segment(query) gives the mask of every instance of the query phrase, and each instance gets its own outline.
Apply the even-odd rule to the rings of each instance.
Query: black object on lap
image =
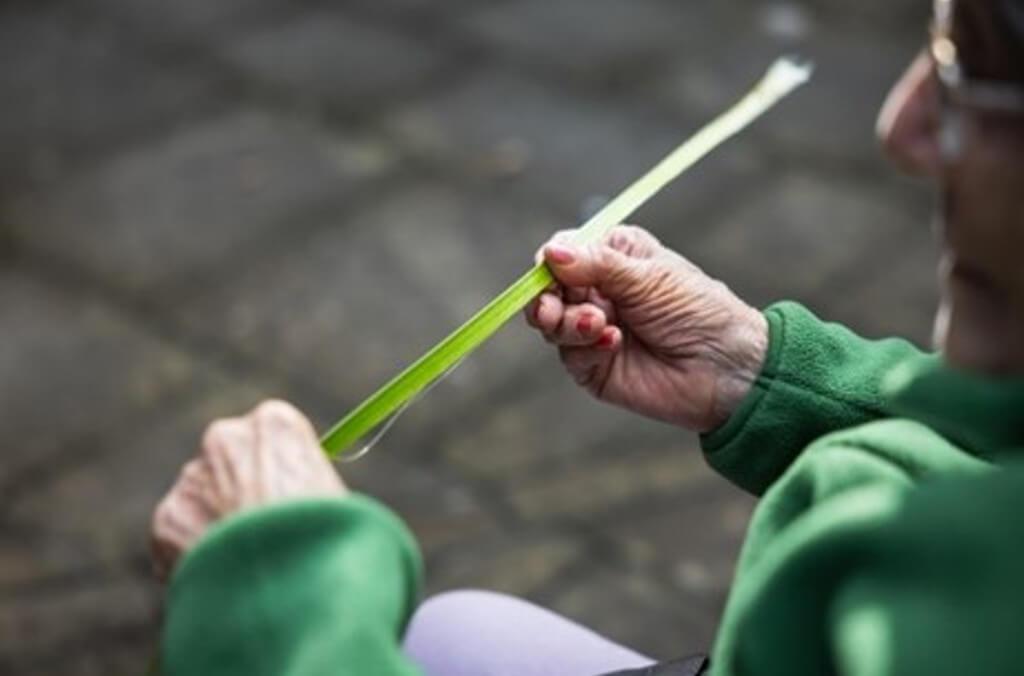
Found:
[[[667,662],[663,662],[649,667],[613,672],[600,676],[701,676],[708,673],[709,659],[703,655],[697,655]]]

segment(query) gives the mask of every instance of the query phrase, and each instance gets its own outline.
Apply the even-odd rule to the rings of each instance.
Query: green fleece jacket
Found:
[[[952,372],[903,341],[865,341],[837,325],[823,323],[797,304],[781,303],[766,310],[771,332],[768,360],[750,396],[725,426],[702,439],[709,464],[740,486],[763,497],[752,521],[712,657],[713,676],[754,675],[955,676],[1024,673],[1024,646],[1019,637],[1024,606],[1024,464],[1024,383],[994,383]],[[295,676],[315,674],[398,675],[418,673],[400,654],[400,638],[415,602],[421,565],[412,538],[394,515],[364,497],[302,502],[247,513],[216,526],[183,561],[170,584],[162,649],[162,673]]]

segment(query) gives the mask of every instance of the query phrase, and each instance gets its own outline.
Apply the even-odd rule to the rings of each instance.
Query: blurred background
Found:
[[[287,397],[324,428],[525,270],[537,245],[556,229],[569,227],[746,90],[778,54],[795,51],[818,62],[816,80],[653,201],[635,219],[757,305],[791,297],[870,336],[899,334],[926,345],[934,300],[929,191],[888,169],[872,137],[882,97],[925,37],[927,0],[765,2],[749,0],[0,0],[0,672],[24,674],[140,674],[153,648],[159,627],[161,589],[151,579],[146,550],[148,516],[213,417],[242,412],[265,396]],[[410,523],[426,554],[429,591],[481,586],[523,595],[662,659],[709,647],[753,501],[705,468],[694,436],[597,405],[570,384],[546,345],[516,321],[407,415],[368,458],[342,468],[350,485],[386,500]]]

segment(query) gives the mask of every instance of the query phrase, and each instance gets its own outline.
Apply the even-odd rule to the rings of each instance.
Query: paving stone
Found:
[[[417,153],[449,163],[471,176],[503,181],[510,194],[521,193],[533,200],[540,196],[564,209],[568,215],[577,216],[589,197],[616,194],[670,151],[698,127],[697,120],[681,115],[671,124],[641,104],[581,98],[508,73],[488,71],[402,109],[387,118],[387,126]],[[715,175],[704,171],[688,179],[693,182],[709,180],[697,194],[712,194]]]
[[[187,44],[204,44],[220,39],[224,39],[287,14],[286,9],[297,4],[286,0],[220,0],[216,3],[202,0],[179,0],[175,2],[164,2],[160,0],[82,0],[102,9],[112,16],[128,21],[142,33],[142,40],[150,44],[160,44],[165,40],[174,40]]]
[[[296,246],[278,257],[253,266],[233,284],[206,296],[187,309],[187,319],[197,332],[219,337],[251,357],[261,359],[268,367],[293,373],[326,391],[351,397],[340,401],[354,404],[427,346],[452,322],[449,318],[437,318],[437,308],[431,307],[402,279],[379,273],[385,269],[380,250],[372,247],[373,233],[357,227],[332,227],[296,240]]]
[[[921,37],[920,32],[930,17],[931,5],[913,0],[897,0],[885,3],[849,3],[838,0],[810,0],[809,4],[819,9],[830,18],[832,22],[839,24],[851,24],[884,29],[897,29],[903,31],[916,33],[915,37]]]
[[[81,18],[59,6],[35,6],[30,9],[15,5],[0,9],[0,75],[0,96],[4,101],[0,124],[0,192],[12,192],[15,186],[51,184],[76,166],[122,140],[170,125],[212,104],[210,86],[201,78],[168,66],[154,64],[138,53],[126,49],[121,39],[108,28]]]
[[[753,197],[738,202],[734,209],[715,221],[704,238],[693,242],[685,252],[708,273],[723,280],[747,301],[759,306],[785,298],[802,300],[825,308],[839,300],[828,280],[856,271],[903,232],[917,227],[915,212],[894,193],[868,184],[846,182],[800,172],[790,172],[763,186]]]
[[[661,582],[637,573],[618,573],[599,569],[568,582],[549,596],[539,599],[541,603],[617,642],[658,660],[676,658],[710,650],[717,618],[704,610],[691,606],[685,597],[671,594]]]
[[[17,589],[70,574],[81,569],[87,562],[82,560],[80,547],[75,543],[54,538],[24,526],[15,529],[6,524],[5,531],[0,537],[0,590],[8,591]]]
[[[350,489],[373,496],[395,511],[411,529],[425,555],[429,557],[453,546],[473,548],[476,540],[494,532],[498,526],[497,521],[470,487],[450,475],[443,467],[426,466],[411,461],[409,453],[392,445],[386,449],[378,448],[365,458],[355,463],[340,463],[338,467]]]
[[[357,140],[328,136],[264,114],[248,111],[218,118],[121,156],[53,190],[26,195],[0,206],[0,214],[20,239],[39,249],[73,261],[110,283],[134,292],[154,292],[160,285],[191,282],[199,270],[218,268],[221,274],[243,268],[247,262],[246,245],[289,223],[295,212],[329,200],[342,201],[385,169],[387,155]]]
[[[468,476],[500,481],[518,490],[525,490],[520,482],[528,475],[538,475],[542,482],[554,469],[562,469],[567,474],[581,470],[580,464],[589,455],[608,450],[609,446],[625,455],[652,438],[667,436],[671,428],[596,401],[572,383],[555,359],[538,366],[529,390],[517,397],[507,396],[479,414],[441,443],[446,460]],[[557,499],[557,486],[550,498]],[[564,496],[565,500],[573,501],[574,496]]]
[[[733,102],[758,79],[773,60],[784,54],[796,54],[815,63],[814,79],[757,124],[786,153],[804,152],[877,164],[883,163],[875,139],[875,121],[886,95],[919,47],[919,30],[906,39],[895,39],[871,30],[852,31],[841,24],[829,23],[794,3],[775,3],[734,16],[729,22],[727,40],[699,39],[690,44],[681,41],[677,58],[668,75],[650,85],[649,95],[672,104],[674,109],[689,115],[711,116]]]
[[[102,637],[95,641],[103,646],[101,651],[92,646],[84,648],[64,649],[54,655],[19,663],[16,670],[19,676],[52,676],[55,672],[65,676],[109,676],[113,674],[131,675],[145,672],[155,652],[158,634],[158,626],[135,629],[109,637]],[[145,636],[140,640],[139,635]]]
[[[938,302],[937,264],[939,252],[923,218],[919,230],[896,241],[889,252],[878,251],[879,257],[886,253],[892,254],[890,262],[866,275],[859,275],[848,283],[848,288],[837,295],[835,302],[829,304],[829,318],[845,324],[867,337],[901,336],[928,350],[932,344],[932,330]]]
[[[463,11],[464,7],[471,7],[501,2],[505,0],[451,0],[443,3],[439,3],[432,0],[351,0],[346,4],[370,15],[412,22],[422,25],[423,19],[432,19],[445,18]]]
[[[716,613],[720,611],[731,586],[736,559],[755,503],[754,498],[729,485],[720,476],[702,485],[693,486],[664,501],[661,509],[634,510],[624,516],[612,515],[607,530],[620,551],[624,552],[630,565],[672,585],[678,591],[679,597]]]
[[[513,506],[524,519],[543,521],[568,517],[587,517],[593,519],[634,503],[677,494],[682,495],[712,478],[696,448],[679,448],[693,445],[685,443],[650,450],[641,448],[623,448],[621,453],[609,460],[579,462],[560,472],[545,472],[539,477],[516,483],[508,488]]]
[[[536,250],[557,230],[574,225],[560,220],[558,213],[535,204],[517,202],[504,196],[501,190],[473,189],[436,180],[422,179],[405,186],[354,217],[361,229],[371,235],[394,261],[394,265],[420,289],[455,316],[467,318],[532,266]]]
[[[473,10],[477,8],[498,5],[519,0],[449,0],[443,3],[438,3],[431,0],[351,0],[347,4],[362,11],[394,18],[421,18],[425,15],[438,16],[456,15],[462,12]]]
[[[22,666],[29,670],[33,661],[52,661],[54,653],[78,642],[92,641],[94,645],[102,645],[106,637],[116,636],[124,631],[151,625],[157,611],[155,583],[127,576],[108,580],[98,580],[68,588],[58,587],[23,593],[3,598],[4,613],[0,614],[0,663],[8,663],[20,674]],[[72,654],[66,672],[62,666],[60,673],[89,673],[74,669]],[[139,660],[138,669],[145,669],[145,660]]]
[[[348,109],[373,109],[382,97],[424,86],[444,61],[437,50],[400,34],[350,20],[337,11],[304,12],[291,21],[245,34],[227,43],[224,49],[227,59],[245,73],[248,78],[287,87],[294,97],[310,101],[313,106],[328,103]]]
[[[327,214],[323,226],[277,257],[254,267],[234,283],[208,295],[186,309],[186,320],[199,332],[210,333],[270,365],[308,380],[336,399],[338,409],[354,405],[470,316],[528,267],[542,232],[549,232],[544,213],[467,195],[435,183],[419,183],[386,195],[363,211],[334,218]],[[454,403],[470,401],[523,367],[522,361],[544,353],[545,345],[516,319],[516,325],[455,372],[428,400],[412,408],[385,442],[401,448],[423,444],[421,423]]]
[[[537,534],[504,535],[480,540],[471,548],[463,548],[427,563],[427,593],[432,594],[454,589],[480,588],[520,596],[527,596],[550,582],[575,562],[582,552],[581,544],[568,536]]]
[[[104,433],[130,416],[153,406],[169,391],[201,382],[204,377],[193,360],[175,348],[151,337],[96,298],[66,295],[7,269],[0,272],[0,325],[4,326],[4,340],[0,342],[0,380],[6,384],[0,393],[0,426],[14,443],[8,444],[0,471],[0,480],[9,481],[20,469],[50,461],[58,457],[90,452],[97,441],[83,438]]]
[[[465,29],[487,48],[496,48],[537,67],[600,80],[633,78],[644,75],[648,64],[700,26],[693,14],[715,7],[711,2],[689,3],[685,6],[654,0],[526,0],[487,5],[480,10],[463,13]]]
[[[721,147],[663,190],[627,221],[646,228],[667,246],[684,254],[710,229],[715,227],[717,215],[723,210],[740,203],[756,191],[758,185],[771,179],[774,170],[770,163],[757,147],[757,132],[751,132]]]

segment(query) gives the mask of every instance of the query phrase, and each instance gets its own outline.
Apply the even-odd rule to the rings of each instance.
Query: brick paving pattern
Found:
[[[0,673],[73,675],[141,673],[157,637],[162,592],[149,575],[145,536],[150,511],[212,417],[239,412],[265,396],[288,397],[325,426],[518,275],[546,234],[570,225],[743,91],[778,53],[799,51],[819,63],[817,81],[646,207],[636,219],[757,304],[793,297],[870,335],[900,334],[926,344],[933,301],[929,193],[887,168],[872,138],[874,116],[888,87],[923,37],[927,2],[754,2],[750,0],[287,0],[5,0],[0,5],[0,423],[5,438],[0,483]],[[516,322],[414,409],[369,458],[343,468],[350,484],[388,501],[409,521],[427,556],[428,592],[475,585],[525,595],[653,656],[667,659],[710,644],[753,502],[704,467],[694,436],[598,405],[573,388],[546,346]]]

